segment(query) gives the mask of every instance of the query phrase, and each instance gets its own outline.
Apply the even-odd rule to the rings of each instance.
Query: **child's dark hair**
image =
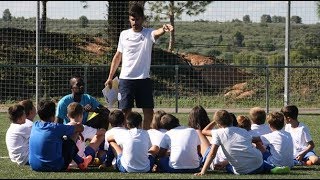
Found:
[[[285,123],[284,118],[284,114],[280,112],[272,112],[267,115],[267,121],[269,125],[270,123],[270,127],[271,127],[277,130],[281,130],[284,126]]]
[[[27,100],[23,100],[18,103],[23,106],[24,106],[25,110],[24,108],[27,117],[28,116],[29,116],[32,111],[34,107],[33,102],[29,99],[25,99]]]
[[[126,118],[127,127],[130,128],[137,128],[141,126],[142,122],[142,117],[140,113],[136,112],[129,112]]]
[[[67,108],[67,112],[68,116],[72,117],[70,118],[75,118],[80,115],[84,113],[83,112],[84,110],[82,105],[76,102],[73,102],[69,104]]]
[[[286,106],[285,106],[281,108],[281,112],[283,113],[285,117],[287,117],[297,120],[299,112],[297,106],[293,105],[288,105]]]
[[[189,114],[188,119],[188,126],[192,128],[202,130],[210,123],[210,119],[209,118],[206,110],[200,105],[193,107]]]
[[[114,110],[111,112],[110,111],[109,118],[109,122],[112,127],[122,127],[124,125],[125,119],[124,113],[120,110],[116,109]]]
[[[233,121],[229,112],[225,110],[219,110],[215,112],[213,116],[213,121],[214,121],[218,124],[222,126],[229,127],[227,126],[232,126],[233,122]]]
[[[165,129],[169,130],[177,127],[180,126],[179,119],[174,116],[171,114],[166,114],[162,116],[160,121],[161,127],[163,127]]]
[[[16,104],[8,108],[8,112],[9,118],[12,123],[16,123],[19,118],[25,114],[24,106],[23,106],[19,104]]]
[[[253,123],[259,125],[264,124],[266,119],[266,113],[264,109],[259,107],[254,107],[250,109],[249,113],[249,117],[252,122]]]
[[[135,18],[140,17],[144,18],[144,7],[141,5],[137,3],[136,3],[132,5],[131,6],[129,10],[129,16],[131,16]]]
[[[40,117],[41,120],[46,121],[50,121],[51,119],[49,118],[55,117],[55,110],[56,106],[54,102],[50,100],[41,100],[39,103],[38,108],[38,112],[37,112],[39,117]]]
[[[164,127],[161,127],[160,122],[162,116],[166,114],[166,112],[162,110],[157,110],[159,111],[154,112],[152,122],[151,120],[150,128],[153,129],[161,129]]]
[[[229,112],[230,116],[231,116],[232,120],[233,123],[232,123],[234,127],[238,127],[238,124],[236,116],[234,113]]]

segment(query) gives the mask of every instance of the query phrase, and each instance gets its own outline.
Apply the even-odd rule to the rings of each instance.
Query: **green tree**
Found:
[[[3,20],[6,21],[12,21],[12,17],[11,13],[9,9],[5,9],[3,13]]]
[[[285,23],[286,18],[282,16],[278,16],[274,15],[273,17],[272,15],[271,21],[274,23]]]
[[[247,23],[251,23],[250,16],[249,15],[245,15],[244,17],[243,15],[243,22]]]
[[[271,23],[272,21],[271,20],[271,16],[269,15],[263,14],[261,17],[261,23]]]
[[[302,21],[301,17],[297,16],[292,16],[291,18],[291,22],[298,24],[301,24],[302,22]]]
[[[234,36],[234,45],[239,46],[237,47],[242,47],[243,45],[244,35],[240,32],[237,31],[234,35],[233,38]]]
[[[182,12],[183,13],[185,13],[190,16],[197,15],[206,11],[206,6],[210,4],[210,3],[214,1],[149,1],[150,9],[150,11],[155,13],[156,14],[152,17],[156,20],[165,20],[169,19],[170,24],[174,27],[174,20],[177,19],[181,19]],[[169,51],[173,51],[175,40],[175,32],[173,31],[171,32],[170,33],[170,37],[168,49]]]
[[[89,20],[88,19],[86,16],[81,16],[79,19],[80,23],[80,27],[82,27],[83,28],[88,27]]]

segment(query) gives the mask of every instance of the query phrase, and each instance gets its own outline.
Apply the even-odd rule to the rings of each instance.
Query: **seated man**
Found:
[[[95,99],[95,98],[88,94],[84,93],[84,86],[85,84],[83,80],[80,76],[73,76],[70,80],[70,88],[72,93],[64,96],[65,97],[62,97],[58,103],[56,111],[56,121],[60,123],[66,124],[70,122],[70,121],[67,116],[67,108],[69,104],[73,102],[77,102],[83,106],[84,110],[83,115],[83,119],[82,124],[84,124],[97,129],[102,128],[106,129],[107,130],[109,125],[108,118],[110,111]],[[89,112],[95,112],[99,114],[97,115],[88,121],[88,118]]]

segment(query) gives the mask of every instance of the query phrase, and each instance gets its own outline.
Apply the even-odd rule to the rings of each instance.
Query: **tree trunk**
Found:
[[[46,28],[47,14],[47,5],[46,7],[47,1],[41,1],[42,3],[42,12],[40,24],[40,33],[44,33],[46,32]]]
[[[174,45],[175,41],[175,30],[174,30],[170,32],[170,37],[168,49],[169,52],[172,52],[173,50]],[[174,28],[174,1],[170,1],[170,8],[169,15],[170,23]]]

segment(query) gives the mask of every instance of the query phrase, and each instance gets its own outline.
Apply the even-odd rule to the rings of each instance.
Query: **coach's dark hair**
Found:
[[[174,116],[171,114],[166,114],[162,116],[160,122],[161,127],[163,127],[165,129],[169,130],[177,127],[180,126],[179,119]]]
[[[142,122],[142,117],[140,113],[136,112],[129,112],[126,118],[127,127],[130,128],[137,128],[141,126]]]
[[[52,117],[55,117],[55,110],[56,106],[54,102],[50,100],[41,100],[39,103],[38,108],[38,112],[37,110],[38,116],[39,116],[41,120],[46,121],[50,121]]]
[[[144,13],[144,7],[141,5],[137,3],[135,3],[132,5],[131,6],[129,10],[129,16],[136,17],[134,18],[140,17],[145,18]]]
[[[70,88],[72,89],[73,86],[76,81],[74,79],[78,80],[76,79],[78,79],[84,83],[84,81],[82,77],[80,75],[76,74],[72,76],[69,81]]]

